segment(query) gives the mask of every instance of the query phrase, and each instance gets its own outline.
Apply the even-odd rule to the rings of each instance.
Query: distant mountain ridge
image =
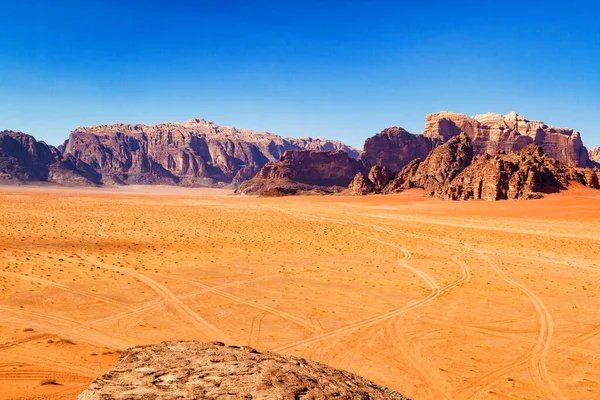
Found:
[[[338,140],[303,138],[286,138],[270,133],[220,126],[204,119],[194,118],[182,123],[169,122],[151,125],[122,123],[75,128],[64,143],[56,149],[27,135],[16,141],[10,138],[0,142],[0,172],[4,178],[22,181],[51,181],[64,184],[163,184],[196,187],[236,187],[258,175],[262,168],[272,163],[277,164],[286,152],[303,151],[333,153],[342,151],[357,162],[351,169],[357,169],[367,175],[372,167],[385,167],[384,174],[397,174],[417,159],[426,159],[433,150],[463,133],[469,138],[474,155],[498,155],[520,151],[530,145],[540,146],[546,155],[570,166],[600,168],[600,149],[587,151],[578,132],[569,128],[555,128],[538,121],[529,120],[515,113],[504,115],[488,113],[471,117],[461,114],[444,111],[427,115],[423,134],[413,134],[399,127],[390,127],[366,140],[362,153]],[[327,181],[326,173],[336,174],[335,168],[343,169],[344,180],[348,179],[348,163],[343,156],[321,156],[316,153],[304,153],[310,155],[305,158],[288,154],[287,161],[262,175],[261,185],[269,187],[268,179],[275,172],[289,178],[303,183]]]
[[[331,151],[342,150],[357,156],[359,152],[339,141],[307,138],[300,139],[286,138],[266,132],[258,132],[230,127],[222,127],[206,120],[197,118],[181,123],[165,123],[153,125],[131,124],[118,124],[76,128],[63,146],[64,152],[84,161],[92,166],[103,175],[113,175],[128,183],[151,184],[178,184],[188,186],[235,186],[244,181],[251,178],[268,162],[278,160],[285,151],[306,149]]]

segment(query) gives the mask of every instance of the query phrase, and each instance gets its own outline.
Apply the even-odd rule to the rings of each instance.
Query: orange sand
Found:
[[[302,356],[351,371],[417,399],[522,398],[600,399],[600,232],[600,192],[579,188],[538,201],[452,202],[424,199],[418,191],[394,196],[262,198],[226,196],[220,191],[153,189],[80,190],[27,187],[0,187],[0,391],[2,398],[73,399],[98,375],[108,370],[119,357],[115,351],[134,345],[177,339],[216,340]],[[40,385],[44,378],[54,378],[60,385]]]

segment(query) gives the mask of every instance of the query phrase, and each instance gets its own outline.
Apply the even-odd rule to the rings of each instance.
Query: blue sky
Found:
[[[366,138],[389,126],[398,125],[420,134],[427,113],[448,110],[472,115],[487,112],[513,112],[557,126],[579,129],[588,147],[600,146],[600,8],[591,1],[354,1],[248,1],[56,0],[52,1],[0,0],[0,129],[22,130],[54,145],[61,143],[76,126],[118,122],[155,123],[201,117],[220,124],[286,135],[336,138],[360,148]]]

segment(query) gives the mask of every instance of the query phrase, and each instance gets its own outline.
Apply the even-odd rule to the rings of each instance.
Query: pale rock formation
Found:
[[[238,399],[334,399],[347,400],[360,399],[383,400],[409,400],[397,392],[377,385],[357,375],[306,359],[268,352],[262,353],[248,347],[227,346],[218,342],[207,343],[175,341],[131,348],[123,352],[116,366],[106,374],[95,379],[87,389],[79,395],[78,400],[167,400],[178,399],[182,400],[211,399],[231,400]]]
[[[539,121],[528,120],[515,113],[504,115],[489,113],[471,117],[461,114],[446,112],[427,115],[423,135],[434,140],[447,141],[449,138],[464,132],[468,135],[472,142],[475,155],[506,153],[518,151],[530,144],[536,144],[542,147],[549,156],[563,162],[576,166],[585,167],[589,165],[589,158],[587,150],[584,146],[579,133],[569,128],[557,128],[549,126]]]

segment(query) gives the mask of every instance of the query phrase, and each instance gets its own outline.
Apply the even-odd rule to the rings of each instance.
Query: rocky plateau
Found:
[[[79,395],[78,400],[132,400],[153,399],[158,400],[227,399],[338,399],[407,400],[404,396],[351,373],[301,358],[268,352],[262,353],[248,347],[227,346],[219,342],[206,343],[187,341],[175,341],[130,348],[122,353],[116,366],[106,374],[96,378],[87,389]]]

